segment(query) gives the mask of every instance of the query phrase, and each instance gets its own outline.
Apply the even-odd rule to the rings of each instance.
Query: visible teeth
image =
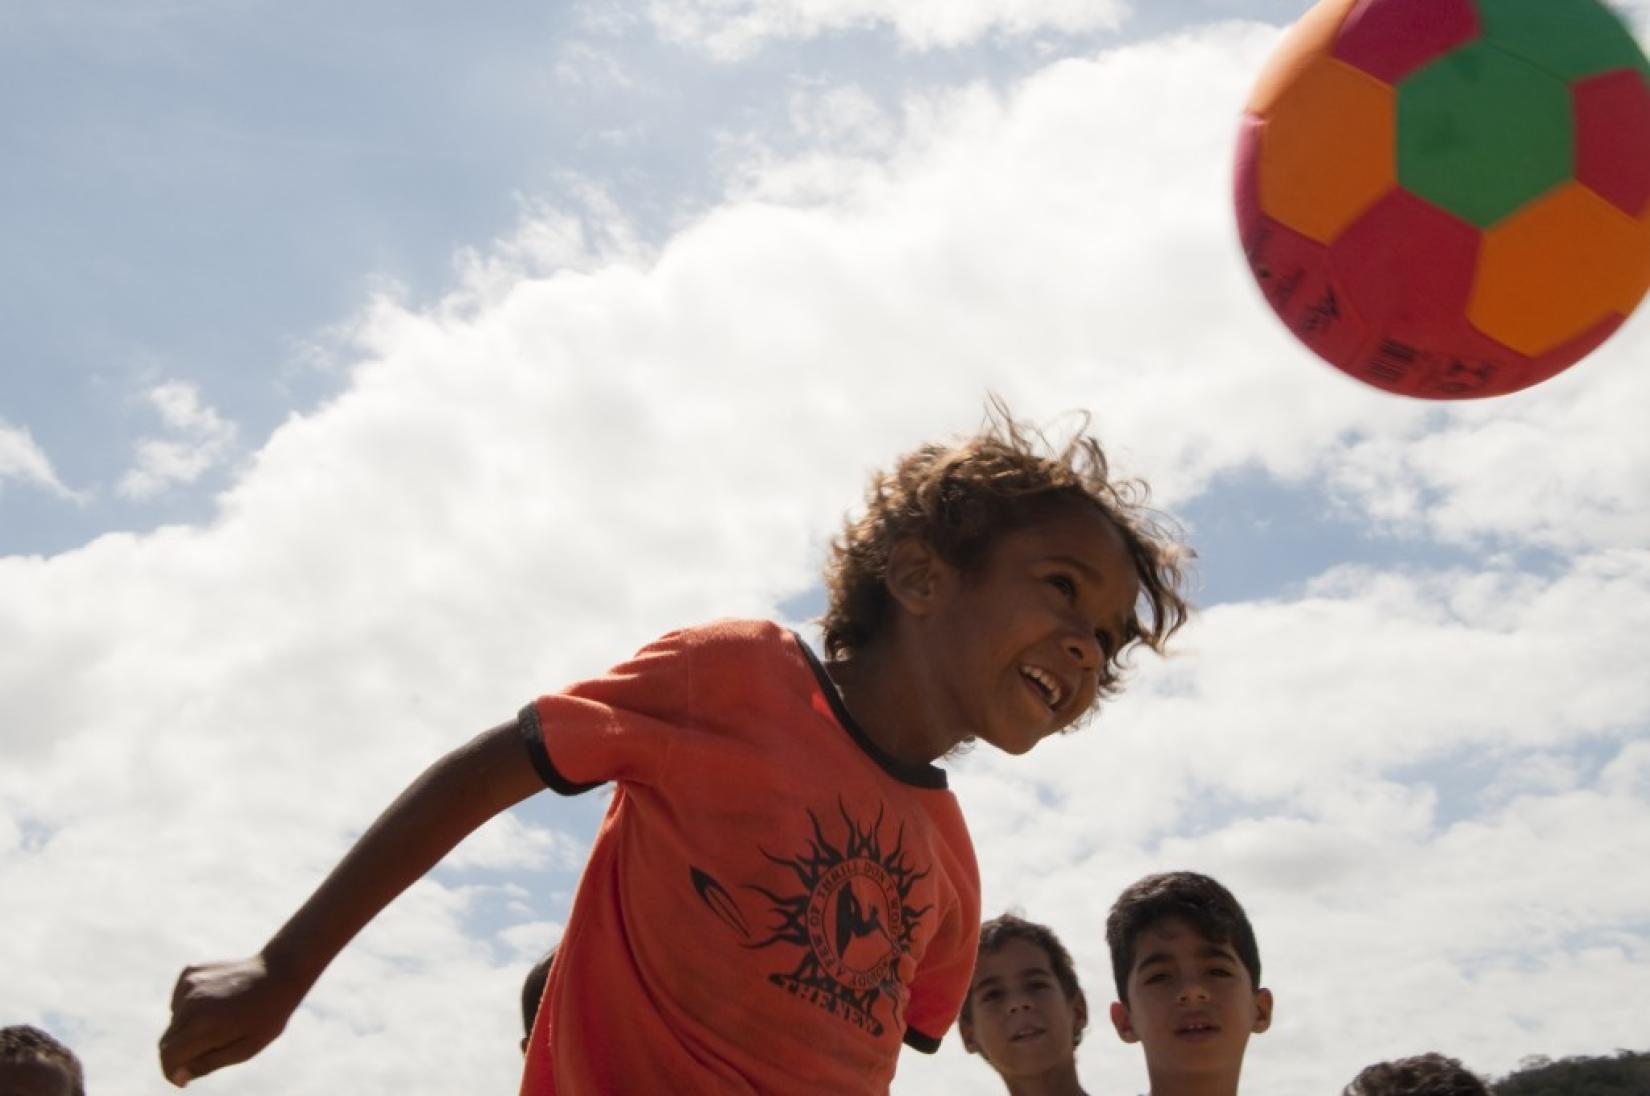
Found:
[[[1024,666],[1021,671],[1039,685],[1046,695],[1048,704],[1052,707],[1057,706],[1062,698],[1061,689],[1058,682],[1053,676],[1038,668],[1030,666]]]

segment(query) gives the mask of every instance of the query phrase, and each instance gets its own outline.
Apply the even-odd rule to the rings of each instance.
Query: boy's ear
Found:
[[[1265,1032],[1270,1026],[1272,1018],[1274,1003],[1272,992],[1268,989],[1263,988],[1256,991],[1255,996],[1256,1016],[1252,1032],[1257,1033]]]
[[[971,1054],[978,1054],[979,1050],[974,1038],[973,1027],[971,1021],[959,1016],[958,1021],[958,1032],[963,1045],[966,1051]]]
[[[1074,1046],[1080,1042],[1088,1024],[1088,1007],[1083,992],[1079,989],[1071,1002],[1073,1017]]]
[[[885,584],[891,596],[913,615],[925,615],[949,589],[949,585],[955,576],[955,570],[928,544],[919,538],[911,537],[898,542],[890,552]]]
[[[1127,1005],[1120,1001],[1114,1001],[1110,1007],[1110,1019],[1120,1039],[1127,1043],[1135,1043],[1139,1041],[1139,1037],[1132,1024],[1132,1019]]]

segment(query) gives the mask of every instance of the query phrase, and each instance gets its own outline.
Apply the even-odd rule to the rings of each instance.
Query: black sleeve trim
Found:
[[[564,796],[574,796],[597,788],[604,782],[576,783],[565,778],[555,767],[544,744],[536,704],[529,704],[518,714],[518,728],[533,767],[549,788]]]
[[[941,1039],[929,1036],[908,1026],[902,1038],[905,1044],[922,1053],[927,1054],[937,1053],[941,1046]]]

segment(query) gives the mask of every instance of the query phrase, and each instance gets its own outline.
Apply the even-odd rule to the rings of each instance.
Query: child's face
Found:
[[[1067,727],[1093,705],[1099,676],[1130,633],[1140,586],[1138,575],[1121,534],[1110,520],[1096,510],[1076,505],[1035,525],[1002,535],[970,573],[954,573],[949,594],[930,616],[930,641],[940,650],[953,717],[969,735],[986,740],[1009,754],[1023,754],[1046,736]]]
[[[1169,918],[1142,931],[1136,943],[1136,960],[1127,980],[1129,1003],[1115,1002],[1110,1011],[1115,1028],[1124,1042],[1141,1042],[1155,1086],[1163,1079],[1228,1076],[1235,1082],[1249,1036],[1269,1027],[1272,1009],[1271,991],[1253,987],[1247,969],[1229,945],[1212,943],[1182,918]]]
[[[1067,999],[1044,948],[1026,939],[1011,939],[994,951],[980,954],[970,992],[971,1019],[959,1027],[965,1048],[984,1057],[1004,1078],[1040,1076],[1072,1060],[1078,1033],[1087,1022],[1086,1004],[1081,994]]]
[[[29,1062],[0,1062],[0,1096],[70,1096],[74,1087],[72,1080],[58,1065],[52,1062],[33,1061]]]

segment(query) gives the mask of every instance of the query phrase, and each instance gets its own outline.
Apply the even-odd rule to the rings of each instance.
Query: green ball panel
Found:
[[[1411,75],[1398,86],[1397,171],[1401,187],[1484,229],[1573,175],[1574,137],[1569,87],[1534,66],[1480,41],[1445,55]]]
[[[1478,0],[1477,5],[1485,39],[1567,81],[1619,68],[1647,69],[1644,54],[1618,16],[1596,0]]]

